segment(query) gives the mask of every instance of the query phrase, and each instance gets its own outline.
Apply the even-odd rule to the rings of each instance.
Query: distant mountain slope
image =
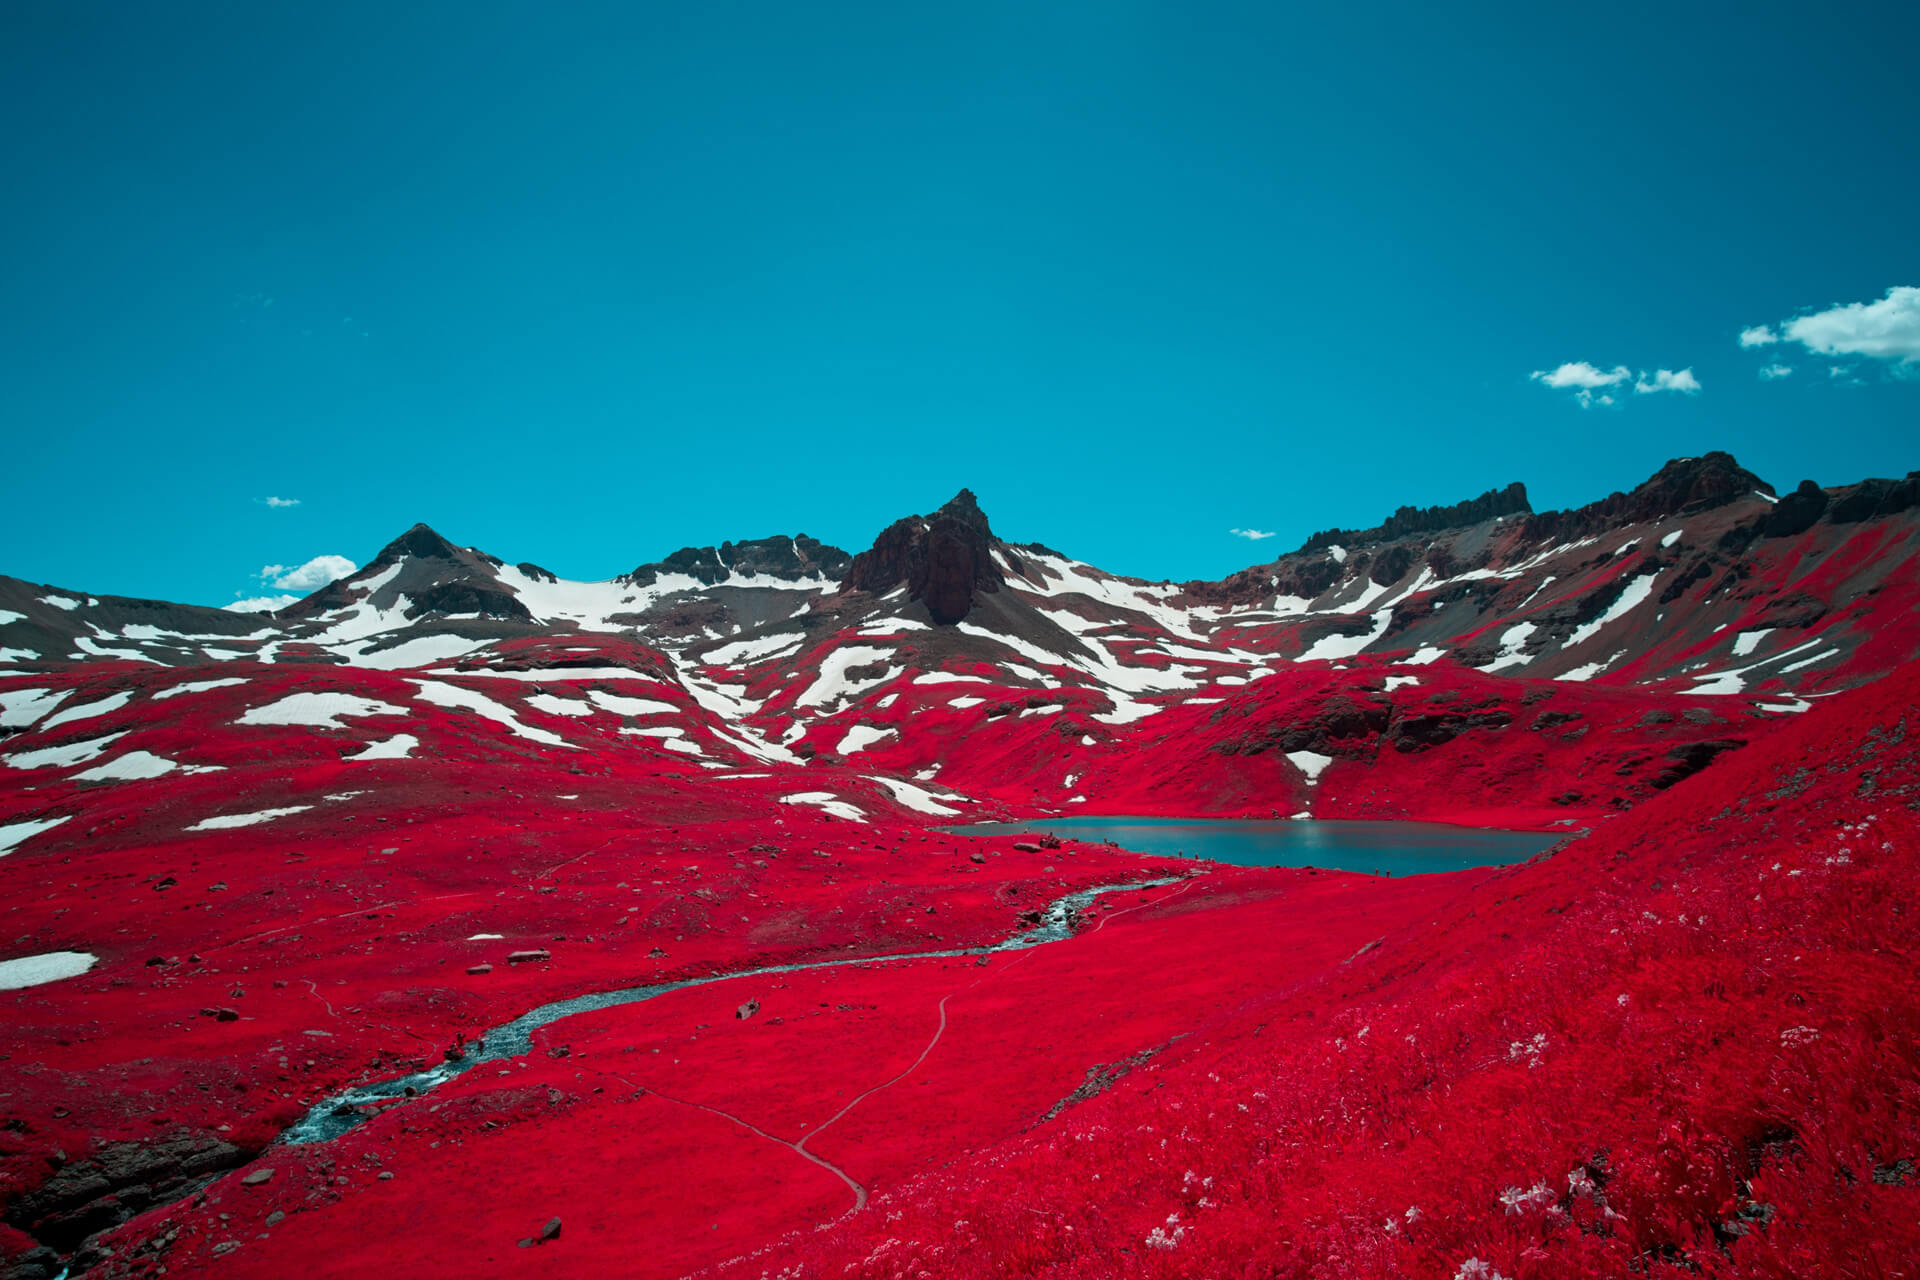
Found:
[[[1295,708],[1303,689],[1345,699],[1343,670],[1399,708],[1419,689],[1466,690],[1510,704],[1503,680],[1549,681],[1568,702],[1580,685],[1646,692],[1654,708],[1693,698],[1710,719],[1790,715],[1816,697],[1869,681],[1920,653],[1920,479],[1872,480],[1827,491],[1806,483],[1783,498],[1724,452],[1670,462],[1644,484],[1568,512],[1531,512],[1518,485],[1449,508],[1403,509],[1372,530],[1315,535],[1306,548],[1216,582],[1156,583],[1111,574],[1045,547],[1004,541],[967,490],[933,514],[897,520],[856,556],[801,535],[686,549],[608,582],[575,582],[453,542],[421,524],[392,541],[363,569],[270,616],[95,596],[0,578],[0,670],[74,678],[102,663],[219,667],[236,662],[344,666],[488,680],[557,671],[665,681],[754,758],[843,757],[848,735],[880,734],[924,770],[937,754],[910,744],[952,738],[951,766],[1016,733],[1025,709],[1049,715],[1076,752],[1131,735],[1126,726],[1167,715],[1150,738],[1165,737],[1179,709],[1246,705],[1256,683],[1282,677],[1260,706]],[[1057,802],[1099,802],[1081,786]],[[1138,790],[1135,780],[1109,779],[1118,795]]]

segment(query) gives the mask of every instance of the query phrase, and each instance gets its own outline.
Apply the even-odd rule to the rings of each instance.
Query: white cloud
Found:
[[[1855,355],[1907,364],[1920,363],[1920,286],[1891,287],[1884,298],[1873,302],[1838,305],[1798,317],[1782,324],[1783,336],[1825,356]]]
[[[339,555],[320,555],[298,566],[274,564],[263,567],[258,576],[273,587],[283,591],[311,592],[353,573],[357,567],[353,561]]]
[[[1271,531],[1262,531],[1255,529],[1236,528],[1229,529],[1230,534],[1253,541],[1263,540],[1274,537],[1275,533]]]
[[[1689,367],[1676,372],[1658,368],[1650,382],[1644,372],[1639,375],[1634,388],[1636,395],[1670,391],[1692,394],[1701,391],[1701,385]]]
[[[1616,397],[1605,389],[1631,383],[1635,392],[1641,394],[1663,391],[1697,392],[1702,388],[1690,367],[1677,372],[1661,369],[1650,376],[1644,371],[1637,374],[1624,365],[1603,369],[1585,361],[1564,363],[1551,371],[1534,371],[1529,378],[1550,388],[1573,391],[1573,398],[1583,408],[1605,407],[1616,405]]]
[[[264,497],[255,501],[271,508],[288,508],[297,506],[301,504],[301,500],[274,496]]]
[[[1777,380],[1791,376],[1794,371],[1792,367],[1781,363],[1774,363],[1763,367],[1759,372],[1759,377],[1763,380]]]
[[[1632,375],[1625,366],[1617,366],[1609,371],[1604,371],[1585,361],[1564,363],[1552,371],[1534,371],[1529,379],[1539,381],[1554,389],[1578,388],[1588,390],[1615,385],[1627,380]]]
[[[1781,339],[1768,325],[1759,325],[1746,328],[1740,332],[1738,340],[1741,348],[1750,348],[1774,344]]]
[[[272,612],[297,602],[302,597],[290,594],[286,595],[254,597],[239,599],[223,607],[228,611],[243,613],[253,613]]]

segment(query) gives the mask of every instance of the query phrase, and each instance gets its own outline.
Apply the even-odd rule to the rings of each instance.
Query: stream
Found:
[[[673,991],[756,976],[898,961],[965,957],[1023,950],[1072,938],[1075,919],[1100,895],[1176,884],[1189,877],[1177,876],[1092,887],[1050,902],[1039,924],[1002,942],[978,947],[872,955],[777,965],[694,978],[588,993],[540,1005],[468,1043],[464,1056],[415,1073],[350,1088],[313,1104],[305,1116],[279,1135],[279,1144],[298,1145],[327,1141],[344,1134],[396,1102],[425,1095],[477,1066],[523,1056],[531,1052],[533,1032],[576,1014],[646,1001]]]

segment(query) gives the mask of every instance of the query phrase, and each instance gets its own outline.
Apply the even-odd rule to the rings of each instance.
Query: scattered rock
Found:
[[[240,1016],[237,1011],[229,1007],[206,1007],[201,1010],[202,1016],[213,1018],[220,1022],[228,1022],[237,1021]]]
[[[979,864],[984,864],[986,860],[985,855],[977,850],[969,854],[970,861]]]
[[[545,962],[551,959],[550,951],[542,948],[515,951],[508,954],[507,959],[508,964],[517,964],[531,962]]]
[[[1036,853],[1041,851],[1042,846],[1036,843],[1023,841],[1017,842],[1012,846],[1015,850],[1021,852]]]
[[[468,975],[484,975],[493,972],[493,965],[486,963],[480,963],[468,967],[466,971]]]
[[[252,1170],[243,1176],[242,1183],[247,1186],[259,1186],[271,1181],[275,1174],[275,1170],[269,1167]]]
[[[736,1011],[736,1018],[743,1020],[750,1018],[761,1009],[760,1002],[755,998],[739,1006]]]
[[[384,1181],[392,1181],[395,1175],[390,1171],[383,1171],[377,1176],[377,1180]]]
[[[541,1230],[540,1237],[541,1241],[551,1241],[560,1237],[562,1229],[562,1221],[560,1217],[556,1216],[549,1220]]]

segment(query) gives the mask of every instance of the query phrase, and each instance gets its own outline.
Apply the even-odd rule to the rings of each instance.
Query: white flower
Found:
[[[1170,1234],[1163,1229],[1156,1227],[1146,1239],[1145,1244],[1150,1248],[1165,1251],[1171,1251],[1177,1246],[1186,1233],[1185,1227],[1176,1227]],[[1176,1214],[1169,1222],[1177,1220]]]
[[[1471,1258],[1463,1262],[1456,1274],[1454,1280],[1509,1280],[1504,1275],[1496,1270],[1489,1264],[1478,1258]]]
[[[1552,1207],[1556,1198],[1553,1192],[1542,1182],[1525,1191],[1517,1186],[1510,1186],[1501,1193],[1500,1200],[1508,1215],[1520,1215],[1530,1211],[1539,1211]]]
[[[1780,1042],[1787,1047],[1798,1047],[1810,1044],[1819,1038],[1819,1032],[1814,1028],[1803,1026],[1794,1026],[1780,1032]]]

